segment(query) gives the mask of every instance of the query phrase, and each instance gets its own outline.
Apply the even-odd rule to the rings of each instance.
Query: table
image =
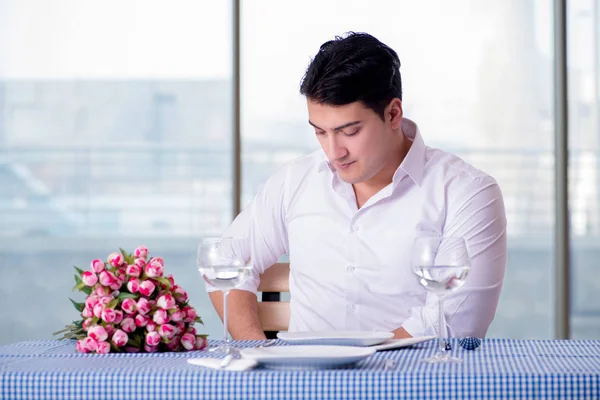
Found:
[[[75,353],[74,342],[49,340],[21,342],[0,347],[0,399],[110,399],[192,399],[296,399],[333,398],[337,399],[438,398],[462,399],[467,398],[561,398],[600,399],[600,340],[530,340],[485,339],[479,349],[468,351],[459,347],[457,339],[451,339],[453,354],[464,359],[464,364],[430,365],[418,361],[436,352],[436,342],[432,341],[397,350],[378,352],[354,366],[328,370],[283,370],[260,368],[251,371],[237,372],[210,370],[187,364],[186,358],[213,356],[206,352],[95,355]],[[259,341],[234,342],[241,347],[259,346]]]

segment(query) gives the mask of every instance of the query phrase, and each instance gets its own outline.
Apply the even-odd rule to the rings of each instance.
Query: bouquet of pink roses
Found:
[[[76,267],[76,284],[73,290],[79,290],[87,295],[85,302],[79,303],[70,299],[77,310],[81,313],[82,319],[54,334],[64,333],[63,338],[78,340],[76,347],[79,352],[87,353],[92,352],[103,354],[110,352],[144,352],[201,350],[207,347],[207,335],[198,335],[193,325],[196,322],[202,323],[194,308],[188,305],[188,295],[180,286],[176,285],[172,275],[164,276],[164,260],[159,257],[148,258],[148,249],[144,246],[138,246],[132,256],[120,248],[120,253],[113,253],[108,256],[107,262],[97,259],[92,261],[90,270],[84,271]]]

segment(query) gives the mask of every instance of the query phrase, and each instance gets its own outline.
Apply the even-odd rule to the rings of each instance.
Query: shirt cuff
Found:
[[[401,325],[412,337],[431,336],[437,336],[438,334],[439,316],[437,303],[435,307],[431,307],[425,306],[411,309],[411,316]]]

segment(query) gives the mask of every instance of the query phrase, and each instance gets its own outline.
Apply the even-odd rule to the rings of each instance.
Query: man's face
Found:
[[[341,106],[334,106],[317,103],[309,99],[308,104],[309,123],[314,127],[316,135],[326,155],[336,170],[341,179],[352,184],[368,181],[378,174],[389,161],[395,148],[391,146],[393,133],[389,119],[382,120],[380,116],[361,102],[356,102]]]

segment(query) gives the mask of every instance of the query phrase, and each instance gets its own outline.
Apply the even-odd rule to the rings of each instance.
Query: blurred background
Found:
[[[322,43],[350,30],[369,32],[397,51],[402,63],[405,115],[419,123],[426,144],[456,153],[496,178],[504,193],[508,222],[509,261],[500,304],[488,337],[552,339],[554,307],[553,241],[555,225],[554,197],[553,0],[370,0],[241,1],[240,28],[241,112],[236,116],[233,96],[234,6],[227,0],[106,0],[99,2],[72,0],[0,0],[0,305],[0,345],[27,339],[52,339],[52,333],[78,317],[67,297],[82,301],[82,293],[72,293],[74,265],[86,269],[93,258],[103,258],[120,247],[131,251],[141,243],[166,260],[166,269],[186,290],[206,325],[197,330],[220,338],[222,326],[210,303],[195,267],[196,246],[201,237],[220,234],[234,218],[234,117],[239,117],[241,128],[241,206],[247,204],[270,174],[286,161],[317,149],[318,143],[307,121],[305,99],[297,93],[304,71]],[[569,182],[571,261],[571,338],[600,338],[600,191],[599,145],[600,133],[600,0],[569,0],[568,7]]]

